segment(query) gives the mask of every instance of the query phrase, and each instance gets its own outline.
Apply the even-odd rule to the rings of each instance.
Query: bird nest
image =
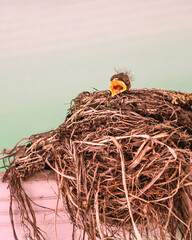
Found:
[[[177,239],[178,231],[183,239],[192,239],[192,102],[192,95],[185,93],[152,89],[137,89],[111,97],[109,91],[104,91],[91,93],[83,92],[75,98],[67,116],[66,121],[55,130],[48,132],[31,136],[26,144],[16,146],[11,150],[4,150],[5,157],[10,160],[3,180],[8,181],[11,198],[10,213],[15,239],[17,238],[12,210],[12,198],[17,200],[22,218],[22,223],[33,228],[33,239],[44,239],[43,234],[36,224],[36,220],[31,201],[22,186],[22,180],[25,180],[36,172],[44,170],[47,166],[57,174],[59,192],[63,198],[72,223],[83,232],[80,238],[84,239],[85,234],[90,239],[165,239],[168,235],[169,239]]]

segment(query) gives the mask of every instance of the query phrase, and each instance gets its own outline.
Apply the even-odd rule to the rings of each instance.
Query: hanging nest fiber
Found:
[[[9,162],[3,180],[8,181],[11,199],[10,213],[15,239],[17,239],[12,210],[12,199],[16,199],[20,209],[23,224],[32,227],[33,239],[44,239],[43,234],[36,224],[36,220],[31,201],[22,186],[22,182],[38,171],[42,171],[48,166],[56,173],[58,181],[59,191],[63,198],[72,223],[83,232],[81,239],[86,235],[91,239],[165,239],[168,235],[169,239],[177,239],[177,231],[185,239],[192,239],[192,127],[192,94],[152,89],[136,89],[111,97],[109,91],[104,91],[91,93],[83,92],[74,99],[65,122],[55,130],[48,132],[31,136],[26,144],[16,146],[10,150],[4,150],[5,157]]]

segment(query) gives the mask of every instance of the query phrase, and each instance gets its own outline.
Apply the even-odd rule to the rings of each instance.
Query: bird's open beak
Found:
[[[118,80],[118,78],[114,78],[111,82],[110,84],[110,88],[109,88],[112,94],[112,97],[126,90],[127,88],[127,87],[123,81]]]

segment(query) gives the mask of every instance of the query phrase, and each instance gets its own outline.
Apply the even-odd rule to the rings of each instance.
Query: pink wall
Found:
[[[54,210],[56,205],[57,197],[57,187],[56,182],[53,176],[48,177],[49,172],[39,174],[34,177],[28,181],[24,183],[24,187],[27,193],[31,198],[34,202],[45,207],[51,208]],[[0,239],[14,240],[11,224],[9,216],[9,189],[7,189],[7,183],[2,183],[1,179],[4,174],[0,173],[0,234]],[[54,222],[55,220],[55,216],[54,211],[49,210],[38,207],[34,205],[34,211],[35,209],[38,225],[42,230],[46,232],[46,240],[51,240],[56,239]],[[72,225],[65,214],[63,209],[62,204],[59,204],[59,215],[57,218],[57,222],[58,240],[71,239],[72,229]],[[15,203],[14,210],[14,217],[17,234],[19,239],[23,239],[24,233],[20,223],[20,218],[19,211]]]

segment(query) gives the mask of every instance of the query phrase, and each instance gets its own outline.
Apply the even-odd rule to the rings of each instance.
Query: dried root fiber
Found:
[[[16,199],[20,208],[23,224],[33,227],[32,239],[45,239],[36,223],[35,215],[30,200],[22,186],[22,182],[36,172],[44,170],[47,165],[57,174],[59,190],[63,198],[72,223],[83,232],[80,239],[87,235],[89,239],[162,239],[176,239],[178,230],[183,239],[192,239],[192,95],[187,93],[150,89],[136,89],[111,97],[109,91],[96,92],[92,93],[84,92],[74,99],[65,122],[55,130],[49,132],[31,136],[26,144],[16,146],[10,150],[4,150],[5,157],[10,160],[3,181],[8,181],[11,197]],[[10,210],[15,237],[17,239],[13,215]]]

